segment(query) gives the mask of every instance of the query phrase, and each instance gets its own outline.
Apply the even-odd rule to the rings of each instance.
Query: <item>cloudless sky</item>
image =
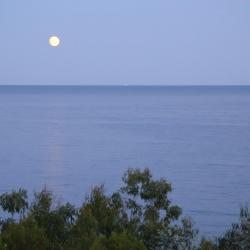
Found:
[[[250,0],[88,0],[0,0],[0,84],[86,84],[90,85],[99,84],[167,84],[171,85],[180,84],[250,84]],[[50,35],[58,35],[61,40],[61,45],[56,48],[49,47],[48,40]]]

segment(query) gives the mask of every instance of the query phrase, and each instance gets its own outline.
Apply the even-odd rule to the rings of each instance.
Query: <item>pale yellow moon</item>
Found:
[[[60,41],[59,37],[55,36],[51,36],[49,39],[49,43],[52,47],[56,47],[59,46],[60,42]]]

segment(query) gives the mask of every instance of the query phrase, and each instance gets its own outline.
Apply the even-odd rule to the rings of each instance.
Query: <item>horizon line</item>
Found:
[[[0,87],[7,87],[7,86],[11,87],[11,86],[15,87],[17,86],[24,87],[28,86],[33,87],[250,87],[250,83],[248,84],[22,84],[16,83],[12,84],[1,84],[0,82]]]

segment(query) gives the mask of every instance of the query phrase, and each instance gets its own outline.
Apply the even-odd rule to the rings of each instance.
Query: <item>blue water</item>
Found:
[[[173,202],[183,207],[185,215],[190,215],[194,220],[201,233],[209,236],[220,234],[233,222],[237,221],[240,206],[250,201],[250,87],[54,87],[13,87],[1,86],[0,91],[0,192],[22,187],[32,191],[41,189],[45,184],[56,193],[56,196],[80,205],[84,195],[96,184],[105,183],[108,191],[116,190],[121,183],[121,174],[129,167],[150,168],[155,177],[164,177],[172,183],[174,189],[171,198]]]

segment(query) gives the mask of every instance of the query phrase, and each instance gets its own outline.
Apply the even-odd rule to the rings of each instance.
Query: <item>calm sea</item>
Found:
[[[105,183],[108,192],[117,189],[121,183],[121,176],[128,167],[139,168],[149,167],[155,177],[164,177],[172,183],[174,189],[171,198],[173,202],[183,207],[185,215],[190,215],[195,221],[202,234],[213,235],[221,233],[233,222],[238,221],[239,207],[250,201],[250,87],[81,87],[49,87],[1,86],[0,91],[0,192],[22,187],[32,191],[41,189],[45,184],[56,193],[56,196],[80,205],[84,195],[96,184]]]

